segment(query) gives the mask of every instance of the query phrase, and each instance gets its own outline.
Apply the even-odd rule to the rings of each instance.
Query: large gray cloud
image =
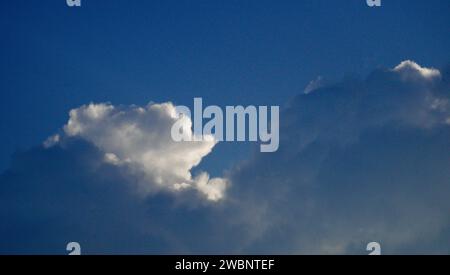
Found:
[[[110,253],[168,253],[200,251],[208,242],[207,219],[215,209],[191,203],[198,199],[196,190],[186,190],[179,199],[174,199],[174,194],[159,192],[145,198],[137,194],[129,174],[124,173],[115,165],[103,161],[104,153],[93,145],[77,138],[64,140],[62,145],[49,148],[37,147],[25,152],[16,154],[9,170],[0,176],[0,218],[2,222],[0,228],[0,254],[66,254],[66,244],[71,241],[80,242],[83,254]],[[192,197],[186,201],[186,196]]]
[[[199,190],[189,171],[215,144],[197,148],[183,147],[181,151],[199,152],[196,159],[179,166],[182,170],[157,169],[152,165],[138,169],[142,154],[153,149],[164,155],[167,142],[158,136],[162,129],[169,129],[170,113],[146,109],[147,120],[137,119],[139,107],[119,108],[108,105],[88,105],[74,110],[62,136],[50,139],[45,145],[16,155],[10,169],[0,176],[0,236],[0,253],[64,253],[65,244],[70,241],[80,241],[84,253],[365,253],[365,245],[372,240],[380,242],[385,253],[449,253],[450,247],[445,241],[448,237],[450,205],[448,198],[450,191],[450,80],[448,72],[424,68],[411,61],[407,61],[392,69],[377,70],[363,80],[353,79],[331,84],[321,81],[309,86],[306,91],[287,104],[280,116],[280,150],[274,154],[261,154],[256,147],[253,156],[231,168],[224,181],[231,183],[220,203],[197,203]],[[154,187],[158,176],[162,177],[164,186],[170,186],[182,179],[193,185],[182,192],[151,192],[142,197],[136,188],[143,182]],[[155,142],[148,142],[132,131],[135,142],[130,144],[116,139],[127,132],[120,129],[133,123],[141,131],[156,136]],[[97,107],[114,109],[101,123],[96,123],[90,113]],[[152,121],[157,113],[163,116]]]
[[[296,97],[281,115],[280,150],[275,155],[259,156],[236,168],[232,178],[234,188],[231,195],[238,208],[242,210],[237,218],[247,229],[248,246],[244,251],[257,251],[287,253],[364,253],[365,245],[371,241],[380,242],[387,253],[414,253],[418,252],[439,253],[450,251],[450,246],[438,242],[449,225],[450,203],[446,196],[450,191],[450,103],[450,83],[448,75],[437,70],[424,68],[411,61],[405,61],[393,69],[375,71],[366,80],[351,80],[316,88]]]

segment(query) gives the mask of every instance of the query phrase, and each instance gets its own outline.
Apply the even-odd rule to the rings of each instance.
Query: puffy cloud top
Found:
[[[169,103],[157,104],[150,104],[145,108],[134,106],[124,106],[116,107],[108,103],[94,104],[87,105],[71,110],[69,121],[64,127],[65,136],[81,138],[97,146],[105,155],[104,160],[111,164],[123,167],[126,171],[139,179],[139,188],[142,193],[146,194],[160,190],[179,192],[189,189],[196,189],[207,199],[211,201],[218,201],[224,198],[227,183],[225,179],[219,178],[209,179],[209,175],[203,172],[196,179],[192,176],[190,170],[201,162],[202,158],[209,154],[217,142],[211,137],[205,137],[203,141],[193,142],[174,142],[171,137],[170,130],[174,122],[179,118],[173,104]],[[60,137],[56,135],[48,139],[44,145],[50,146],[58,142]],[[191,121],[187,118],[183,118],[188,125],[187,130],[191,130]]]
[[[442,76],[439,70],[432,68],[421,67],[420,65],[415,62],[410,60],[407,60],[402,62],[392,70],[396,72],[397,72],[403,75],[403,76],[410,77],[417,75],[418,75],[423,78],[427,79],[431,79]]]

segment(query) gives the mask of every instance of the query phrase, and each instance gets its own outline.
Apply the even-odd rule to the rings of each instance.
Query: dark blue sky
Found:
[[[39,143],[65,123],[70,109],[92,101],[144,105],[150,101],[173,101],[178,104],[190,105],[194,96],[204,96],[205,104],[232,105],[260,104],[269,105],[282,104],[303,90],[310,80],[320,76],[333,80],[352,74],[364,76],[373,68],[394,66],[404,59],[412,59],[425,66],[442,67],[449,61],[450,37],[450,2],[446,0],[418,1],[383,1],[382,8],[368,8],[363,0],[330,1],[326,0],[304,1],[233,0],[221,1],[154,1],[84,0],[81,8],[68,8],[63,0],[29,1],[18,0],[4,2],[0,11],[1,48],[0,53],[0,132],[0,168],[5,168],[12,153]]]

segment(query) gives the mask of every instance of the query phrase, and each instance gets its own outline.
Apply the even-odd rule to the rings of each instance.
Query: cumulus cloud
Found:
[[[245,251],[269,253],[315,253],[324,254],[365,253],[365,245],[372,241],[380,242],[385,253],[447,253],[450,248],[439,241],[448,237],[450,203],[446,197],[450,190],[450,128],[447,122],[450,115],[450,79],[436,69],[425,68],[412,61],[406,61],[392,69],[373,71],[365,80],[347,80],[331,85],[320,86],[308,93],[297,96],[280,116],[280,152],[266,156],[257,155],[235,169],[231,178],[234,186],[230,195],[240,211],[234,220],[246,229],[241,233],[246,241]]]
[[[173,253],[342,254],[366,254],[366,243],[378,241],[384,254],[449,253],[450,204],[448,197],[450,190],[450,123],[450,71],[426,68],[408,60],[392,69],[375,70],[365,79],[318,85],[288,102],[280,116],[280,148],[276,153],[262,154],[255,147],[255,154],[228,170],[227,179],[211,179],[205,171],[193,176],[190,171],[215,147],[212,139],[201,143],[173,143],[170,138],[170,127],[176,118],[172,104],[151,104],[144,108],[134,106],[120,107],[109,104],[91,104],[72,110],[63,132],[48,139],[43,146],[14,156],[10,169],[0,176],[0,219],[5,221],[0,228],[0,253],[65,253],[65,244],[70,241],[80,241],[84,253]],[[208,207],[181,204],[178,199],[198,194],[211,201],[223,200],[226,190],[226,200]],[[135,182],[143,197],[137,200]]]
[[[211,201],[218,201],[224,198],[227,183],[226,179],[220,178],[209,179],[209,175],[204,172],[194,178],[191,174],[191,169],[199,164],[204,157],[210,153],[217,142],[211,137],[205,136],[203,141],[193,142],[174,142],[171,137],[170,132],[173,123],[180,119],[173,104],[169,103],[157,104],[150,104],[144,108],[136,106],[121,106],[117,107],[107,103],[90,104],[71,110],[69,120],[63,129],[66,137],[77,137],[89,142],[98,147],[104,154],[104,161],[123,168],[131,175],[138,178],[139,191],[144,194],[161,191],[181,192],[185,190],[194,189],[201,193],[205,198]],[[47,147],[57,144],[60,140],[60,136],[56,135],[49,138],[43,145]],[[191,122],[188,118],[182,118],[188,124],[186,128],[187,134],[192,135]]]

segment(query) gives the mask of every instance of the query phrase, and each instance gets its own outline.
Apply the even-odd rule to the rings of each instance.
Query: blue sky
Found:
[[[425,166],[419,161],[399,166],[399,173],[388,172],[372,162],[398,161],[398,155],[409,154],[427,159],[431,166],[418,175],[410,195],[396,195],[385,200],[392,206],[400,205],[399,213],[415,207],[406,202],[421,192],[429,174],[436,175],[428,199],[432,201],[448,188],[447,174],[439,168],[449,162],[445,155],[429,156],[431,152],[445,152],[449,131],[441,122],[448,113],[446,102],[449,96],[450,2],[446,0],[383,0],[381,8],[369,8],[363,0],[315,1],[231,0],[157,1],[83,0],[81,8],[68,8],[64,0],[36,1],[17,0],[4,2],[0,11],[0,133],[0,170],[4,171],[0,180],[4,188],[2,195],[11,198],[20,193],[4,186],[8,184],[23,186],[23,195],[38,187],[28,187],[31,175],[43,180],[43,190],[52,190],[52,183],[62,180],[76,184],[76,179],[70,180],[70,166],[77,167],[81,181],[103,182],[119,172],[110,167],[94,175],[79,160],[92,155],[95,161],[100,153],[82,142],[96,143],[98,136],[80,136],[82,145],[68,139],[62,149],[49,152],[39,146],[49,136],[60,131],[69,119],[69,111],[85,104],[109,102],[114,106],[145,105],[150,102],[169,102],[191,106],[194,97],[202,97],[206,105],[282,105],[285,119],[281,116],[283,145],[275,155],[255,155],[248,144],[218,144],[193,171],[193,176],[204,169],[215,177],[228,177],[233,183],[231,206],[226,204],[217,209],[202,209],[186,214],[202,217],[189,231],[197,234],[209,228],[214,232],[227,231],[224,235],[248,246],[231,248],[226,239],[182,243],[183,234],[173,228],[186,225],[186,220],[171,223],[164,207],[172,204],[170,197],[145,198],[145,202],[127,204],[128,198],[117,198],[112,189],[101,211],[109,212],[116,199],[131,209],[139,209],[136,220],[146,219],[146,206],[159,204],[153,215],[163,220],[154,227],[173,229],[167,245],[154,233],[134,236],[130,246],[111,247],[93,242],[92,252],[214,252],[212,244],[221,252],[271,252],[294,253],[300,251],[280,240],[282,233],[306,230],[305,236],[292,242],[305,243],[305,252],[355,252],[353,243],[346,242],[348,235],[318,227],[316,236],[303,224],[289,224],[277,233],[270,224],[261,225],[261,239],[249,237],[254,225],[241,225],[246,231],[231,235],[233,225],[252,217],[259,221],[274,218],[273,209],[283,202],[260,193],[258,183],[269,193],[283,195],[271,189],[281,183],[296,191],[285,197],[286,206],[303,196],[303,191],[311,196],[294,207],[305,208],[324,199],[333,205],[341,193],[334,184],[324,192],[322,184],[334,181],[328,174],[336,174],[336,182],[351,182],[361,180],[364,169],[377,170],[367,181],[400,179],[395,188],[410,188],[404,183],[412,178],[405,172]],[[391,252],[448,251],[449,247],[440,247],[433,242],[443,237],[437,232],[449,226],[438,210],[431,221],[435,227],[419,227],[408,240],[386,235],[385,221],[379,223],[379,232],[373,235],[361,233],[361,240],[369,236],[378,237],[394,244]],[[46,206],[34,213],[24,214],[21,207],[12,204],[11,209],[21,209],[7,218],[18,225],[0,231],[4,240],[14,230],[27,234],[22,225],[28,222],[45,230],[44,220],[56,214]],[[242,217],[226,222],[225,229],[210,228],[211,218],[244,209]],[[91,220],[83,230],[66,233],[75,239],[79,233],[87,240],[95,239],[90,232],[98,228],[113,235],[105,224],[97,224]],[[319,93],[306,98],[301,95],[308,83],[318,77],[325,79]],[[343,241],[329,240],[335,247],[327,251],[311,247],[307,240],[318,238],[325,242],[326,238],[340,237]],[[384,138],[390,149],[379,155],[360,144],[378,147],[373,137]],[[405,212],[403,226],[433,207],[418,204],[415,214]],[[429,113],[422,103],[431,98],[440,103],[437,113]],[[317,190],[301,190],[291,185],[295,178],[302,178],[301,186],[318,183]],[[148,250],[139,246],[140,237],[160,245],[158,250]],[[440,69],[440,78],[426,79],[424,72],[428,68]],[[67,238],[57,224],[61,237],[46,252],[55,252],[56,247]],[[26,243],[16,246],[10,243],[6,247],[14,252],[26,252]],[[256,202],[267,201],[265,216],[255,210]],[[344,212],[361,203],[354,195],[346,207],[339,210]],[[97,189],[81,200],[87,205],[95,201]],[[356,229],[365,219],[355,218],[354,223],[340,227]],[[413,239],[421,233],[433,236],[432,241]],[[32,251],[39,251],[38,244],[52,238],[44,233]],[[377,195],[391,190],[384,184],[375,188]],[[382,220],[383,213],[371,208],[365,210]],[[363,160],[359,172],[351,179],[359,157]],[[417,137],[400,149],[395,144],[408,141],[407,136]],[[313,213],[327,218],[327,206]],[[173,215],[179,217],[185,215],[183,199],[183,210],[175,209]],[[26,195],[28,199],[38,205],[42,198]],[[405,60],[413,60],[397,70],[391,70]],[[138,232],[145,223],[135,221],[133,225]],[[45,168],[41,175],[35,163],[41,163]],[[404,227],[398,226],[392,231],[399,235]],[[344,150],[349,150],[356,159],[349,159]],[[20,178],[20,171],[35,171]],[[417,154],[412,151],[415,146],[424,149]],[[343,96],[324,96],[331,91]],[[65,188],[60,193],[70,197],[70,192]],[[447,206],[443,201],[440,210],[447,211]],[[358,113],[363,119],[353,118],[352,113]],[[298,216],[309,217],[307,213],[299,211]],[[372,187],[360,189],[365,195]],[[292,219],[290,212],[280,217]],[[58,160],[68,165],[59,168]],[[329,223],[342,224],[334,218]],[[57,175],[51,174],[54,169],[60,169]],[[129,229],[118,226],[122,233]],[[65,219],[63,228],[71,224]],[[84,182],[80,189],[89,188]],[[341,120],[333,121],[339,113]]]

